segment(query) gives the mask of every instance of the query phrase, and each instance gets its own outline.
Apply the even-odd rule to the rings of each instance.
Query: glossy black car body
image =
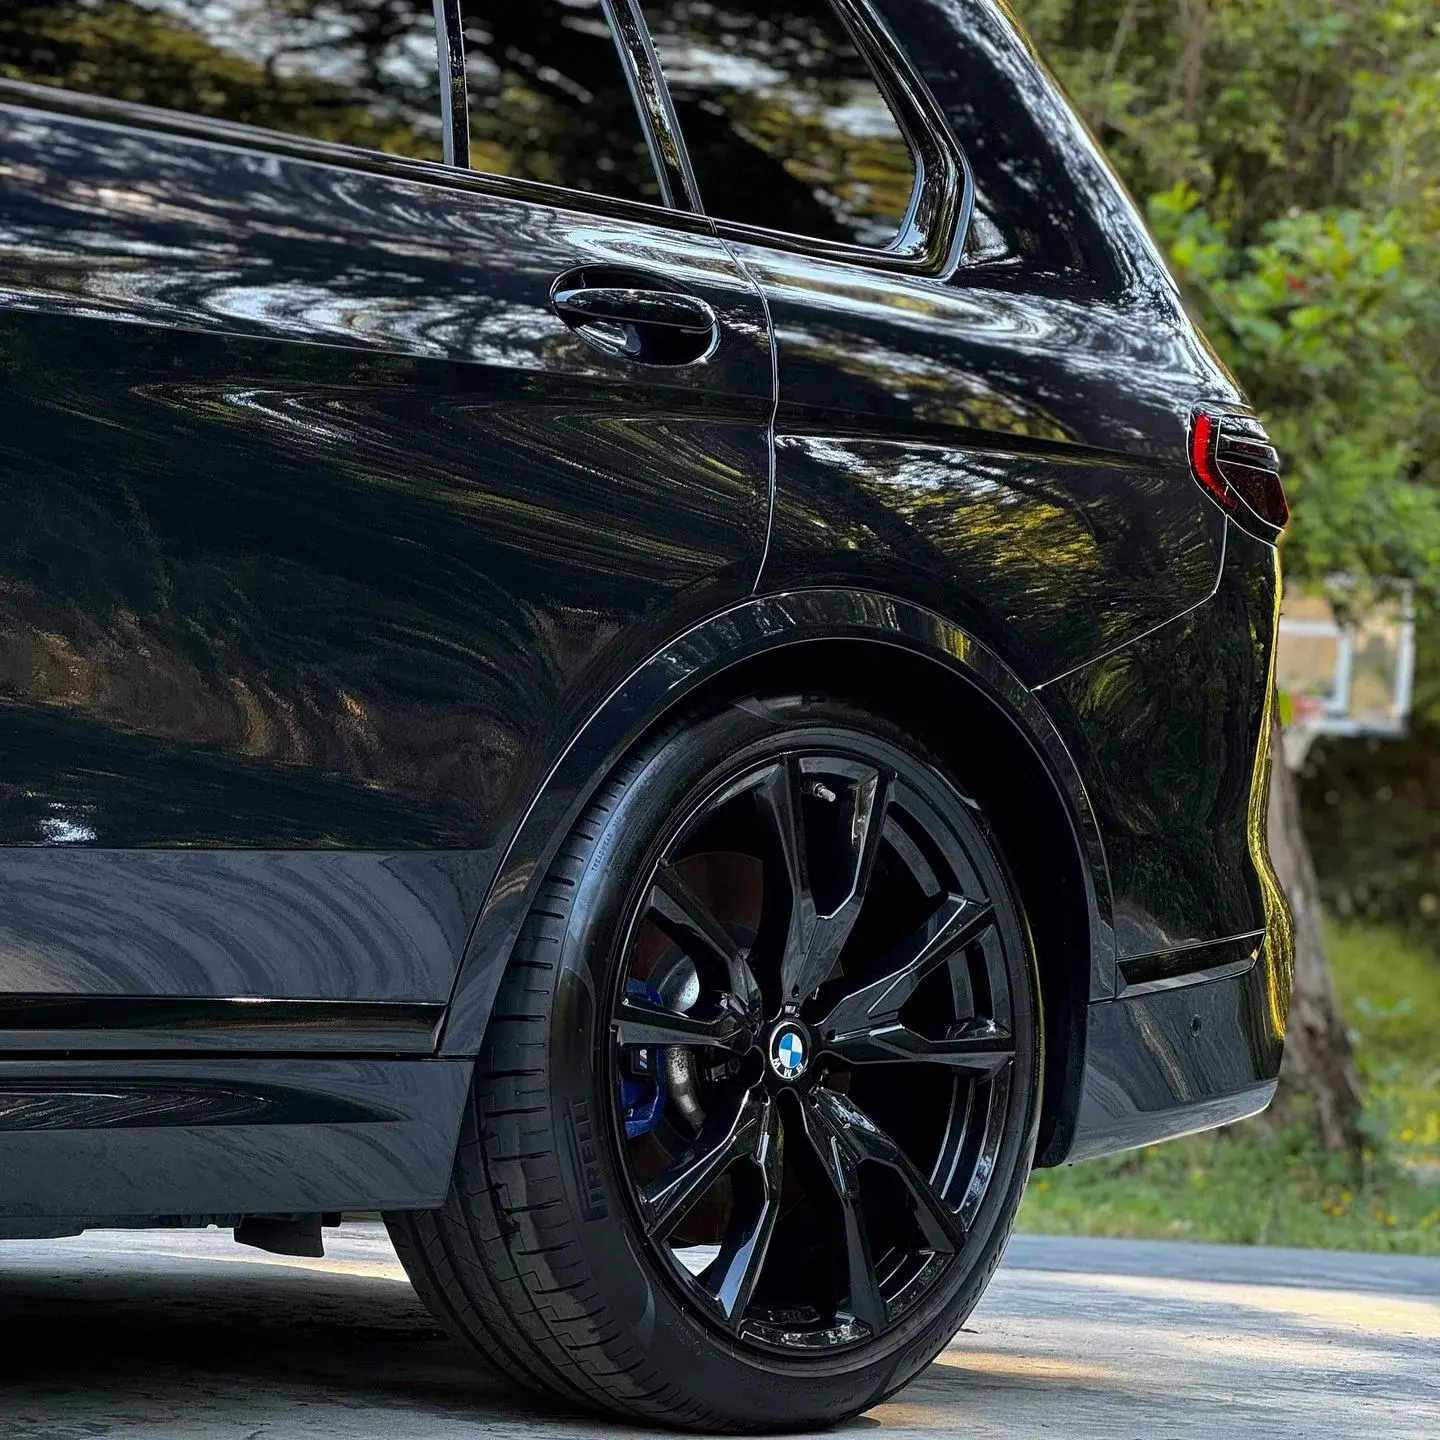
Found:
[[[1244,400],[1192,327],[1132,205],[1035,60],[991,0],[842,6],[914,144],[922,178],[902,234],[883,252],[707,219],[637,5],[613,6],[659,169],[656,204],[610,199],[466,170],[463,86],[448,91],[447,163],[405,160],[14,80],[0,82],[0,1124],[6,1156],[0,1223],[9,1234],[67,1233],[90,1223],[434,1207],[447,1190],[461,1109],[501,972],[546,863],[604,775],[640,737],[702,695],[740,697],[777,682],[841,693],[925,730],[991,813],[1024,900],[1038,955],[1048,1032],[1039,1162],[1052,1165],[1234,1119],[1265,1104],[1277,1074],[1290,971],[1288,920],[1263,848],[1271,660],[1279,582],[1273,535],[1228,515],[1196,483],[1187,452],[1194,414],[1239,412]],[[692,355],[609,353],[556,312],[565,293],[608,286],[685,293],[709,308],[715,330]]]

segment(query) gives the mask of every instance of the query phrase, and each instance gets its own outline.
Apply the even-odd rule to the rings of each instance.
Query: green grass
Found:
[[[1031,1232],[1165,1238],[1440,1254],[1440,960],[1382,931],[1349,925],[1335,927],[1330,936],[1336,982],[1353,1035],[1367,1103],[1366,1126],[1371,1143],[1361,1163],[1324,1153],[1303,1120],[1281,1131],[1257,1121],[1124,1155],[1036,1173],[1021,1211],[1018,1228]]]
[[[1401,1162],[1440,1169],[1440,958],[1397,940],[1388,933],[1356,925],[1334,926],[1330,935],[1335,980],[1356,1047],[1357,1062],[1365,1088],[1370,1124],[1378,1136],[1389,1141]]]

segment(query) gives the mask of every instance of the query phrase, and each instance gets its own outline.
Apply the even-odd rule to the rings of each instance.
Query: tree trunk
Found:
[[[1326,951],[1317,879],[1302,825],[1297,781],[1284,762],[1282,745],[1275,744],[1268,818],[1269,845],[1273,863],[1294,915],[1296,967],[1279,1088],[1274,1110],[1282,1117],[1297,1094],[1313,1099],[1321,1136],[1327,1149],[1359,1152],[1362,1146],[1360,1089],[1348,1036],[1339,1010]]]

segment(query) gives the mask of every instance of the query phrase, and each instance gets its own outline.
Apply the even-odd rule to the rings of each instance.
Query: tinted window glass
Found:
[[[0,0],[0,75],[419,158],[441,159],[441,122],[433,9],[430,0],[81,0]]]
[[[645,8],[689,148],[707,211],[715,217],[816,237],[882,248],[896,237],[908,208],[916,176],[910,149],[867,64],[828,0],[646,0]]]
[[[658,188],[639,115],[626,82],[619,52],[599,0],[463,0],[473,168],[623,198],[657,200]]]

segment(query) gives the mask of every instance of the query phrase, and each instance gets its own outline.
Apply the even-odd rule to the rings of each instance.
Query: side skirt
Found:
[[[0,1214],[8,1222],[65,1220],[75,1228],[144,1217],[163,1223],[166,1217],[434,1208],[445,1196],[474,1063],[469,1060],[272,1058],[254,1059],[0,1059]]]

